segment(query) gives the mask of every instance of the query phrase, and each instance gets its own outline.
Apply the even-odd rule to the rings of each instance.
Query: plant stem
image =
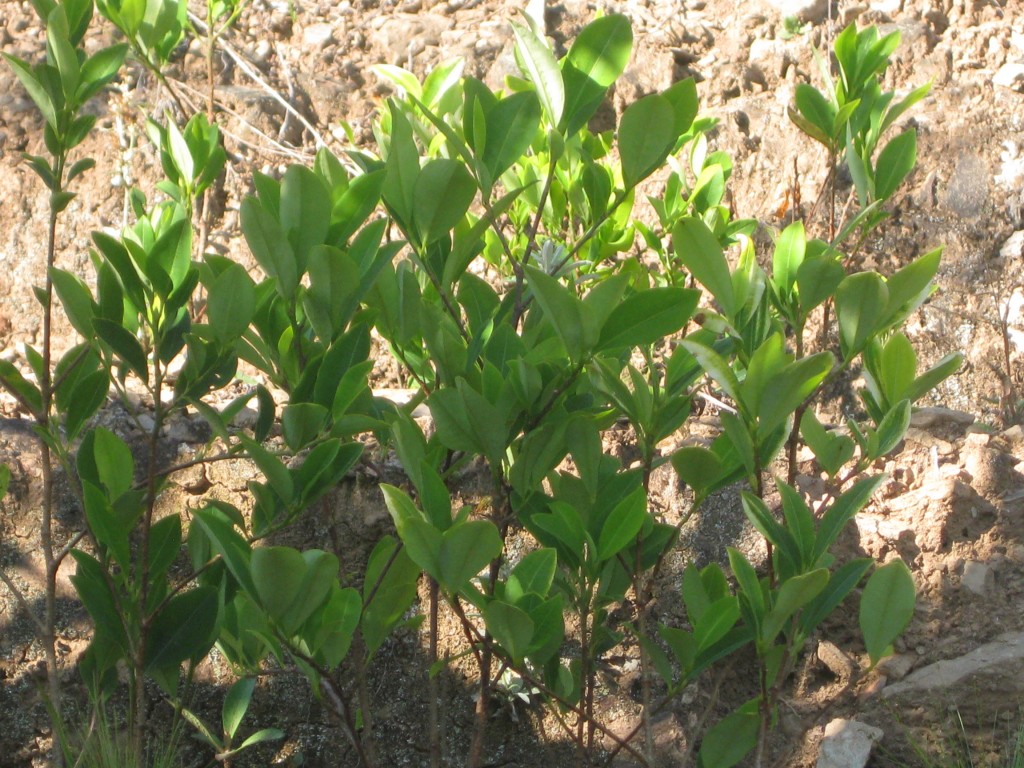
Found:
[[[46,270],[44,286],[42,373],[40,384],[41,399],[40,428],[40,451],[43,492],[41,539],[46,575],[43,625],[45,634],[41,639],[47,663],[47,688],[53,720],[53,760],[57,768],[63,765],[64,758],[60,735],[63,723],[58,664],[56,649],[56,578],[60,561],[54,557],[53,523],[54,489],[52,457],[49,443],[45,436],[52,434],[51,410],[53,406],[52,367],[52,319],[53,291],[52,272],[55,265],[56,241],[56,229],[59,212],[51,201],[47,246]],[[63,191],[63,178],[66,156],[63,150],[54,157],[55,194]]]
[[[439,725],[439,692],[438,677],[433,671],[438,659],[438,614],[439,584],[431,577],[430,582],[430,596],[429,609],[430,613],[429,636],[429,655],[428,659],[430,666],[428,677],[428,719],[430,762],[431,768],[441,768],[442,762],[442,756]]]

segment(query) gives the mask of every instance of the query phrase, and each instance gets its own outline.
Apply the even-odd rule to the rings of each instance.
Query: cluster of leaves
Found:
[[[469,764],[480,765],[490,699],[505,670],[576,718],[575,743],[589,762],[598,729],[642,760],[653,757],[603,728],[594,707],[602,658],[627,640],[642,647],[645,723],[657,707],[648,696],[657,685],[667,701],[716,663],[750,646],[758,659],[760,694],[704,734],[701,764],[726,768],[763,743],[781,690],[802,648],[823,620],[862,583],[861,623],[871,664],[878,663],[914,610],[914,583],[903,563],[835,562],[831,545],[883,480],[864,472],[900,443],[914,403],[960,365],[956,355],[921,374],[901,324],[931,295],[940,252],[929,253],[889,276],[852,270],[843,249],[855,226],[827,240],[809,238],[799,221],[778,234],[768,268],[759,265],[750,235],[757,222],[734,218],[723,202],[732,162],[711,151],[692,79],[629,105],[605,133],[588,127],[630,58],[633,32],[626,17],[608,14],[586,26],[560,61],[535,28],[513,24],[521,73],[497,93],[453,64],[436,68],[423,82],[395,66],[377,70],[400,88],[375,127],[381,154],[353,153],[357,175],[324,150],[311,168],[292,166],[279,180],[257,174],[239,219],[262,279],[222,256],[194,254],[192,212],[226,162],[218,129],[204,117],[149,126],[166,175],[160,203],[133,192],[134,224],[117,235],[94,235],[95,286],[50,264],[49,279],[82,342],[53,367],[44,355],[29,354],[40,388],[4,362],[0,380],[42,425],[45,440],[78,479],[88,545],[67,547],[77,566],[74,584],[97,629],[80,668],[100,706],[115,689],[119,665],[129,669],[132,726],[142,739],[146,677],[178,703],[195,667],[215,645],[243,676],[225,701],[222,737],[178,705],[221,759],[280,733],[268,729],[232,744],[265,661],[298,667],[336,714],[364,765],[376,763],[364,673],[390,633],[405,623],[422,574],[430,584],[431,663],[437,663],[437,612],[444,602],[462,624],[480,669],[480,694]],[[862,208],[854,222],[871,225],[914,163],[913,131],[891,140],[873,161],[882,134],[924,91],[896,103],[877,84],[896,39],[850,28],[836,44],[843,79],[825,95],[801,85],[794,114],[798,125],[853,167]],[[690,625],[649,625],[648,586],[679,533],[648,504],[650,475],[667,464],[693,492],[691,512],[724,486],[744,480],[743,511],[769,544],[766,574],[730,549],[731,586],[721,565],[686,569],[680,589]],[[359,461],[366,431],[396,450],[411,487],[381,486],[398,535],[378,542],[359,581],[342,582],[338,553],[257,544],[330,492]],[[36,67],[10,60],[44,116],[51,160],[27,158],[51,190],[54,221],[65,204],[66,156],[92,127],[78,114],[82,104],[115,76],[124,47],[85,58],[76,47],[89,21],[83,2],[67,0],[48,13],[48,62]],[[188,518],[157,515],[157,500],[169,472],[158,467],[158,435],[169,416],[190,406],[207,418],[224,457],[247,457],[264,476],[250,485],[252,513],[212,499]],[[164,61],[181,37],[183,4],[107,0],[100,6],[141,54]],[[90,422],[112,390],[127,401],[129,379],[144,388],[155,408],[140,476],[128,442]],[[857,364],[864,367],[866,419],[828,430],[810,408],[822,390]],[[371,331],[378,333],[419,389],[404,408],[375,397],[369,386]],[[719,437],[707,444],[665,448],[707,385],[728,403]],[[794,487],[795,447],[802,438],[829,479],[829,494],[812,509]],[[482,462],[491,481],[486,516],[452,504],[452,486],[473,462]],[[288,398],[279,404],[261,384],[218,411],[203,398],[234,381],[239,360],[251,365]],[[620,419],[631,425],[641,460],[630,467],[605,452],[601,435]],[[651,227],[632,217],[638,185],[671,166]],[[805,330],[813,312],[836,314],[838,350],[809,350]],[[435,673],[430,669],[431,762],[441,765]],[[508,537],[523,529],[537,542],[526,556],[509,562]],[[790,482],[768,476],[787,442]],[[411,415],[424,402],[436,428],[428,437]],[[235,418],[255,400],[256,425],[242,429]],[[205,319],[190,313],[198,287],[206,291]],[[209,17],[234,19],[240,6],[219,3]],[[772,482],[782,500],[778,511],[766,504]],[[342,683],[344,666],[355,670],[355,691]]]

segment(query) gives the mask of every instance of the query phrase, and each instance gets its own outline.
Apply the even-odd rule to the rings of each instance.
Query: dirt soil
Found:
[[[1020,428],[1024,324],[1024,4],[1018,0],[887,0],[826,3],[756,0],[566,0],[547,3],[547,32],[561,52],[598,11],[624,12],[632,19],[636,40],[632,62],[612,95],[615,109],[684,77],[695,76],[704,112],[721,119],[711,142],[732,155],[731,203],[736,214],[781,226],[799,211],[821,228],[812,210],[826,178],[824,151],[797,132],[785,114],[798,82],[818,82],[815,57],[851,19],[903,33],[886,86],[904,90],[930,80],[932,94],[908,116],[918,131],[918,166],[897,199],[893,216],[859,254],[863,266],[888,273],[938,245],[946,246],[936,294],[910,321],[908,332],[924,365],[961,349],[967,364],[935,393],[887,470],[891,479],[842,542],[845,553],[906,560],[920,590],[917,613],[884,673],[858,674],[867,666],[854,608],[844,608],[825,628],[829,643],[812,644],[784,699],[770,754],[776,766],[814,766],[825,724],[837,717],[855,718],[885,731],[869,765],[916,765],[914,746],[950,755],[962,727],[978,765],[1005,749],[1007,738],[1021,723],[1024,679],[1018,670],[888,698],[884,688],[914,669],[963,655],[1005,633],[1024,630],[1024,431]],[[439,62],[462,56],[468,73],[498,87],[513,67],[509,22],[524,4],[509,0],[383,1],[254,0],[217,58],[217,99],[230,160],[209,247],[252,264],[238,230],[238,209],[256,171],[275,173],[291,162],[310,162],[319,141],[340,152],[347,145],[345,122],[357,145],[372,146],[372,118],[391,90],[370,69],[378,63],[401,64],[421,76]],[[42,122],[8,66],[0,68],[0,355],[22,365],[21,344],[39,342],[39,311],[30,287],[43,281],[47,197],[19,153],[42,151]],[[129,186],[151,190],[161,170],[145,135],[142,114],[161,116],[170,105],[164,90],[133,63],[119,83],[90,104],[99,124],[80,152],[98,160],[61,222],[58,263],[92,280],[88,255],[90,231],[123,225]],[[38,691],[42,654],[23,610],[0,588],[0,767],[46,766],[50,727]],[[275,674],[261,682],[249,726],[284,728],[285,741],[256,751],[238,765],[355,766],[355,757],[300,678]],[[426,765],[423,636],[410,629],[389,640],[370,670],[383,765]],[[0,563],[35,600],[41,569],[38,545],[39,466],[31,430],[10,399],[0,398],[0,459],[13,469],[11,494],[0,506]],[[374,478],[360,471],[289,533],[288,543],[334,547],[351,573],[390,523]],[[658,714],[654,731],[661,766],[682,766],[700,728],[752,695],[752,666],[742,663],[693,687]],[[679,617],[678,578],[683,563],[720,557],[725,544],[758,547],[732,492],[723,494],[685,529],[683,542],[657,593],[656,619]],[[492,719],[489,766],[567,765],[572,751],[557,723],[534,706],[509,701]],[[637,648],[626,646],[609,658],[601,707],[603,723],[625,735],[637,722]],[[240,503],[253,469],[225,463],[179,475],[164,500],[168,509],[189,509],[208,493]],[[444,738],[455,765],[467,746],[472,721],[473,668],[454,665],[443,677],[449,716]],[[35,62],[43,56],[45,37],[26,0],[3,0],[0,10],[0,49]],[[89,641],[89,624],[62,571],[60,646],[71,696],[79,691],[71,664]],[[201,106],[206,67],[195,42],[178,52],[171,79],[186,98]],[[195,706],[212,717],[231,670],[215,655],[201,675]],[[197,420],[182,419],[167,428],[168,452],[188,457],[208,436]],[[668,473],[655,479],[653,500],[670,522],[686,504]],[[814,22],[793,34],[778,7],[808,7]],[[130,433],[132,425],[118,405],[103,412],[102,421]],[[70,533],[82,517],[70,501],[59,510],[59,521]],[[374,384],[399,387],[393,368],[381,359]],[[381,456],[385,480],[402,482],[398,465]],[[87,45],[107,45],[111,35],[97,22]],[[822,493],[821,481],[810,473],[799,478],[805,492]],[[58,349],[76,341],[67,323],[58,326]],[[277,99],[286,100],[303,118],[287,113]],[[449,651],[462,643],[452,625]],[[475,497],[471,477],[463,493]]]

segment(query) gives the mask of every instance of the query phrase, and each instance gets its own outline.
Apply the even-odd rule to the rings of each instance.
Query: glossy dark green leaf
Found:
[[[147,638],[145,660],[146,670],[163,670],[188,660],[197,661],[205,655],[213,645],[218,614],[218,593],[215,587],[200,585],[188,591],[175,595],[153,619]]]
[[[557,564],[557,554],[555,550],[550,548],[541,548],[525,556],[513,569],[506,584],[506,598],[514,603],[524,596],[530,594],[545,597],[548,593],[552,585]]]
[[[308,446],[322,431],[326,424],[329,413],[328,409],[322,405],[314,403],[293,403],[285,406],[282,412],[282,429],[286,442],[291,450],[298,451]]]
[[[825,430],[811,409],[807,410],[803,415],[800,426],[801,435],[823,469],[830,475],[835,475],[845,463],[852,458],[855,447],[854,443],[848,436]]]
[[[624,347],[634,347],[650,345],[681,330],[692,316],[700,297],[700,291],[671,287],[663,287],[639,291],[629,296],[614,307],[603,325],[596,351],[612,350]]]

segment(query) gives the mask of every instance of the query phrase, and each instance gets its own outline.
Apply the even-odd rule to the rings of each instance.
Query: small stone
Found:
[[[878,671],[886,676],[889,680],[894,681],[903,679],[912,669],[916,661],[914,655],[906,653],[894,654],[883,659],[877,666]]]
[[[903,4],[904,0],[874,0],[870,5],[870,10],[891,16],[899,12]]]
[[[762,0],[766,5],[775,9],[783,18],[790,17],[795,17],[804,22],[819,23],[826,18],[829,7],[829,0]]]
[[[261,39],[256,44],[253,51],[253,60],[257,63],[262,64],[266,63],[270,56],[272,49],[271,42],[265,39]]]
[[[967,590],[975,594],[983,596],[991,591],[994,587],[995,578],[991,566],[977,561],[967,561],[964,566],[961,583]]]
[[[1005,259],[1017,259],[1024,258],[1024,230],[1017,230],[1004,243],[999,252],[999,256]]]
[[[944,407],[924,407],[914,411],[911,417],[910,426],[921,429],[938,425],[951,424],[966,426],[973,424],[976,418],[973,414]]]
[[[826,726],[816,766],[820,768],[863,768],[869,759],[872,746],[885,734],[879,729],[853,720],[835,719]]]
[[[324,49],[334,41],[333,29],[330,24],[324,23],[317,23],[307,26],[303,31],[303,46],[315,49]]]
[[[992,81],[994,85],[1007,88],[1020,93],[1024,93],[1024,63],[1016,62],[1004,64],[994,76]]]

